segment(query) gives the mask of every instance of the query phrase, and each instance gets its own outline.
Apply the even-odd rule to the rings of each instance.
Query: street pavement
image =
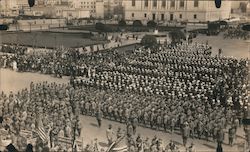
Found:
[[[0,92],[4,91],[5,93],[9,94],[10,92],[11,91],[16,92],[22,89],[27,88],[29,87],[31,82],[39,83],[42,82],[47,81],[50,83],[56,82],[57,83],[68,83],[69,78],[68,77],[64,77],[64,79],[56,78],[52,76],[47,75],[43,75],[38,73],[27,72],[23,73],[19,72],[15,72],[11,70],[7,69],[0,69]]]
[[[208,41],[208,44],[212,46],[212,55],[217,55],[220,48],[222,49],[222,55],[231,57],[232,56],[238,58],[238,59],[243,58],[245,59],[250,57],[248,57],[248,44],[246,40],[236,39],[223,39],[223,33],[219,33],[221,34],[217,36],[213,36],[199,35],[194,39],[193,40],[194,42],[205,43]]]

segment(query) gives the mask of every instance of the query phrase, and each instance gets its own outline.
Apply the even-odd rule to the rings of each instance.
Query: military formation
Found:
[[[188,138],[195,138],[216,142],[220,144],[225,143],[225,129],[228,133],[228,144],[232,146],[235,142],[237,130],[241,122],[243,110],[247,96],[246,89],[247,61],[242,59],[228,58],[220,56],[211,56],[211,47],[206,44],[191,43],[193,44],[182,43],[172,47],[163,45],[153,48],[136,47],[132,51],[120,52],[114,49],[108,51],[83,54],[76,50],[58,50],[42,53],[22,53],[2,54],[0,65],[4,68],[12,68],[13,61],[17,62],[17,69],[21,72],[30,71],[53,75],[58,77],[71,76],[70,84],[50,84],[46,82],[30,85],[30,92],[27,88],[16,94],[11,93],[8,97],[2,92],[0,113],[4,119],[4,126],[15,133],[20,129],[37,127],[37,120],[41,119],[46,130],[52,129],[52,140],[54,144],[58,145],[56,140],[58,136],[72,137],[73,135],[80,136],[81,126],[79,119],[80,114],[96,117],[98,127],[102,127],[102,118],[126,124],[127,128],[125,133],[130,151],[139,151],[143,146],[139,143],[143,139],[137,133],[137,127],[140,126],[171,133],[181,133],[184,147],[188,147]],[[157,139],[148,146],[148,151],[161,151],[161,139]],[[116,139],[112,135],[112,126],[108,127],[106,134],[109,145]],[[169,147],[175,147],[171,141]],[[119,132],[117,138],[123,135]],[[19,118],[27,118],[22,120]]]
[[[8,96],[2,92],[0,98],[0,115],[4,118],[2,123],[1,128],[5,129],[11,136],[12,144],[16,146],[20,151],[24,151],[26,147],[27,140],[32,141],[30,140],[35,139],[34,144],[37,146],[33,148],[38,151],[43,149],[53,143],[53,147],[59,147],[63,149],[61,150],[66,150],[72,147],[68,145],[59,145],[58,137],[63,137],[72,138],[74,134],[79,138],[81,131],[81,125],[79,119],[79,110],[72,105],[70,98],[66,99],[64,95],[62,95],[63,91],[57,94],[60,89],[65,90],[66,85],[49,84],[45,82],[42,84],[35,84],[31,83],[30,89],[24,89],[15,94],[11,92]],[[42,128],[45,130],[47,141],[40,141],[36,132],[36,128]],[[32,135],[28,137],[23,135],[20,133],[23,129],[32,132]]]

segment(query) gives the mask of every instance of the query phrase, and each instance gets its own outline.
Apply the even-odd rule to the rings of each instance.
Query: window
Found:
[[[132,13],[132,17],[134,17],[134,13]]]
[[[162,7],[166,7],[166,0],[162,0]]]
[[[194,7],[198,7],[199,3],[199,0],[194,0]]]
[[[182,19],[182,14],[181,15],[180,13],[179,18]]]
[[[170,14],[170,20],[172,21],[174,18],[174,14]]]
[[[194,15],[194,19],[197,19],[197,15],[195,13]]]
[[[157,0],[153,0],[153,7],[157,7]]]
[[[148,7],[148,0],[145,0],[144,3],[145,7]]]
[[[135,0],[132,0],[132,6],[135,6]]]
[[[155,20],[156,16],[155,14],[152,14],[152,19]]]
[[[171,7],[175,7],[175,0],[171,0],[171,4],[170,5]]]
[[[165,18],[164,14],[161,14],[161,20],[163,21]]]
[[[146,12],[144,15],[145,19],[147,16]]]
[[[180,7],[184,7],[184,0],[180,0]]]

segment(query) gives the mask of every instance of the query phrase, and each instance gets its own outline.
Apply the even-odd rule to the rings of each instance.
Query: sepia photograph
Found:
[[[0,0],[0,152],[250,152],[250,0]]]

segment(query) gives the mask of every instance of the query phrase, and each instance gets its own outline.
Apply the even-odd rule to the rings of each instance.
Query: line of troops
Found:
[[[242,100],[244,100],[244,80],[246,73],[246,61],[229,58],[218,58],[209,56],[206,51],[208,47],[203,45],[187,45],[183,44],[169,50],[163,46],[159,47],[154,53],[148,52],[143,49],[122,57],[115,53],[99,54],[87,57],[87,61],[91,64],[97,63],[97,66],[101,64],[98,59],[104,61],[106,68],[99,68],[89,76],[90,80],[85,81],[81,80],[73,83],[74,88],[68,89],[60,89],[55,92],[53,87],[45,89],[41,83],[41,90],[36,93],[41,94],[50,94],[46,99],[57,97],[59,101],[64,99],[68,101],[67,107],[74,107],[67,113],[72,113],[75,108],[85,114],[101,117],[102,112],[104,117],[112,120],[130,123],[134,126],[141,125],[155,129],[161,130],[180,131],[184,134],[184,126],[188,126],[190,130],[190,136],[195,136],[198,138],[206,137],[205,138],[213,137],[214,140],[218,140],[217,134],[222,130],[229,125],[236,130],[239,119],[236,114],[240,113]],[[60,67],[65,67],[65,62],[71,64],[67,67],[76,67],[86,63],[82,61],[76,61],[77,58],[81,59],[81,55],[71,53],[67,55],[59,53],[53,57],[53,53],[38,57],[51,60],[58,58],[56,61]],[[96,93],[103,93],[104,90],[111,98],[105,99],[96,99]],[[42,100],[34,107],[45,107],[49,102]],[[69,68],[70,73],[73,77],[79,75],[76,69]],[[131,92],[143,92],[147,93],[138,95]],[[32,63],[43,65],[37,60]],[[106,84],[108,90],[100,84]],[[70,92],[77,95],[70,96]],[[43,113],[44,109],[37,109]],[[221,76],[224,80],[218,81]],[[232,101],[229,102],[230,96],[232,96]],[[235,105],[240,105],[237,110]],[[198,72],[205,74],[205,77]],[[110,62],[114,63],[110,67]],[[236,131],[230,131],[235,134]],[[117,92],[119,89],[122,93]],[[26,56],[26,60],[30,60]],[[127,96],[123,96],[124,92]],[[144,100],[147,96],[148,100]],[[84,97],[86,93],[88,96]]]
[[[148,95],[163,95],[167,96],[168,94],[173,92],[178,93],[182,96],[187,96],[198,95],[208,97],[209,101],[215,100],[220,102],[225,106],[232,103],[236,109],[240,109],[244,102],[246,94],[246,74],[247,76],[246,60],[241,60],[239,61],[233,58],[222,58],[212,57],[208,55],[201,54],[197,55],[191,55],[182,50],[174,51],[169,51],[164,49],[157,53],[143,56],[137,55],[138,57],[129,62],[122,62],[107,70],[98,70],[89,80],[85,81],[77,78],[74,82],[75,86],[80,86],[82,85],[94,87],[105,90],[108,89],[122,91],[139,92],[137,93]]]
[[[77,114],[79,110],[73,106],[70,99],[61,101],[62,97],[57,94],[52,94],[59,90],[66,90],[66,85],[48,84],[46,81],[42,84],[35,84],[31,83],[29,92],[28,89],[24,89],[16,94],[10,93],[8,97],[2,92],[0,100],[0,114],[4,119],[1,127],[8,131],[11,136],[12,143],[20,150],[25,150],[26,145],[28,141],[35,139],[32,144],[35,145],[35,149],[38,151],[48,147],[49,144],[53,148],[57,147],[61,148],[61,151],[71,149],[71,145],[66,145],[57,141],[58,137],[67,137],[72,139],[73,136],[79,137],[81,132],[81,124],[79,120],[79,114]],[[49,140],[44,142],[40,140],[35,132],[37,127],[43,127]],[[32,136],[25,136],[20,134],[21,130],[27,130],[32,132]],[[47,131],[52,130],[49,132]]]
[[[38,105],[33,108],[28,108],[28,109],[40,112],[45,112],[50,114],[56,118],[49,121],[55,122],[54,126],[56,131],[60,125],[62,127],[64,118],[55,116],[56,114],[61,112],[67,115],[67,113],[73,113],[70,109],[63,106],[65,104],[63,99],[68,96],[72,96],[76,104],[78,99],[79,100],[84,96],[78,96],[83,92],[87,90],[83,89],[76,90],[65,85],[49,84],[46,83],[42,84],[37,84],[34,88],[34,84],[31,84],[31,91],[30,95],[26,89],[16,95],[20,101],[12,100],[16,97],[11,93],[9,96],[9,100],[7,103],[5,94],[1,94],[2,103],[6,105],[1,106],[5,112],[2,113],[6,119],[4,123],[8,124],[7,126],[13,127],[17,126],[24,127],[18,130],[32,127],[30,128],[34,129],[36,122],[26,124],[26,127],[22,125],[23,121],[20,121],[21,125],[15,125],[15,123],[19,124],[18,121],[19,119],[23,120],[27,120],[32,118],[36,118],[36,116],[28,116],[31,114],[29,110],[21,112],[21,117],[15,109],[19,109],[18,106],[21,106],[20,110],[25,109],[25,105],[21,102],[27,103],[29,99],[28,98],[32,99],[29,104],[34,103]],[[186,126],[193,126],[191,124],[187,125],[186,121],[182,124],[180,119],[184,119],[181,115],[179,120],[174,120],[175,118],[167,120],[168,115],[165,115],[164,120],[165,124],[161,124],[163,119],[158,117],[151,123],[149,123],[153,129],[157,129],[162,130],[172,128],[169,130],[173,131],[183,125],[183,136],[185,145],[185,138],[189,138],[189,133],[186,132]],[[128,116],[127,120],[121,121],[123,122],[127,121],[127,125],[128,127],[127,131],[128,137],[136,134],[136,129],[137,125],[142,125],[141,122],[143,122],[143,118],[137,120],[135,112],[133,112],[133,116]],[[80,107],[83,114],[95,115],[102,118],[102,114],[98,114],[100,111],[98,107],[102,104],[97,105],[93,102],[88,110],[88,105],[86,101],[86,107]],[[114,111],[110,110],[107,112],[103,112],[103,117],[115,120],[117,119],[112,119]],[[215,139],[219,140],[224,139],[219,136],[219,130],[215,135]],[[43,115],[44,124],[50,123],[46,119],[46,115]],[[64,133],[60,130],[57,136],[63,136]],[[99,91],[99,97],[101,98],[104,93]],[[12,112],[15,113],[11,121],[10,119]],[[108,102],[113,99],[108,98],[104,103]],[[65,136],[71,136],[66,130]],[[122,99],[127,98],[119,94],[116,96],[122,96]],[[59,120],[60,124],[56,124],[56,119]],[[16,144],[21,147],[25,143],[20,144]],[[54,101],[54,99],[60,99],[60,101]],[[193,129],[194,133],[199,130]],[[40,96],[44,101],[39,100]],[[173,120],[177,123],[173,125]],[[16,131],[13,136],[18,134]],[[69,109],[71,112],[67,112],[67,109]],[[235,131],[233,131],[233,135],[235,136]],[[60,102],[57,104],[52,102]],[[26,140],[18,140],[23,142]],[[94,94],[98,93],[96,90]],[[78,106],[77,103],[76,106],[76,110]],[[215,111],[216,115],[219,114]],[[190,132],[192,135],[191,127]],[[64,90],[61,93],[60,90]],[[90,97],[95,97],[90,93],[92,96]],[[156,101],[154,105],[157,105]],[[129,113],[127,110],[125,113]],[[235,128],[231,127],[235,130],[237,126]],[[74,120],[73,116],[71,119]],[[55,141],[55,145],[58,146],[56,143]],[[68,102],[68,107],[70,107]],[[108,107],[111,109],[113,107]],[[55,109],[55,112],[52,110]],[[134,105],[130,105],[131,107]],[[199,128],[203,128],[203,126]],[[143,99],[142,98],[137,100]],[[237,122],[234,123],[237,124]]]
[[[164,98],[151,97],[146,100],[143,99],[146,97],[140,96],[131,96],[128,94],[124,95],[121,93],[116,96],[113,96],[111,91],[109,96],[113,98],[109,98],[103,102],[103,104],[96,105],[99,101],[93,102],[91,101],[82,103],[82,110],[83,114],[88,115],[96,116],[97,120],[99,121],[99,125],[101,125],[101,119],[103,118],[125,123],[133,129],[133,132],[130,132],[131,135],[136,133],[136,128],[139,126],[145,127],[161,131],[173,133],[178,132],[182,133],[185,138],[189,137],[194,138],[216,141],[219,139],[223,141],[225,137],[218,136],[219,132],[224,130],[229,127],[230,129],[230,145],[232,145],[232,142],[235,138],[237,129],[239,125],[239,119],[235,116],[235,112],[230,109],[226,109],[217,104],[213,105],[197,105],[202,101],[195,102],[195,99],[192,104],[188,104],[188,100],[184,100],[187,102],[183,102],[180,100],[171,100],[164,102]],[[102,110],[95,110],[95,107],[98,107]]]
[[[134,131],[132,126],[128,124],[125,130],[122,130],[121,127],[118,127],[117,131],[114,131],[114,130],[111,124],[106,131],[106,136],[108,140],[109,145],[115,141],[116,141],[116,146],[114,147],[124,147],[126,144],[127,150],[127,151],[132,152],[144,151],[145,152],[179,152],[180,150],[176,143],[172,140],[167,144],[165,146],[162,139],[155,136],[151,139],[150,139],[147,137],[141,136],[140,134],[134,135]],[[185,149],[190,152],[195,152],[195,148],[193,143],[190,143],[192,144]]]

